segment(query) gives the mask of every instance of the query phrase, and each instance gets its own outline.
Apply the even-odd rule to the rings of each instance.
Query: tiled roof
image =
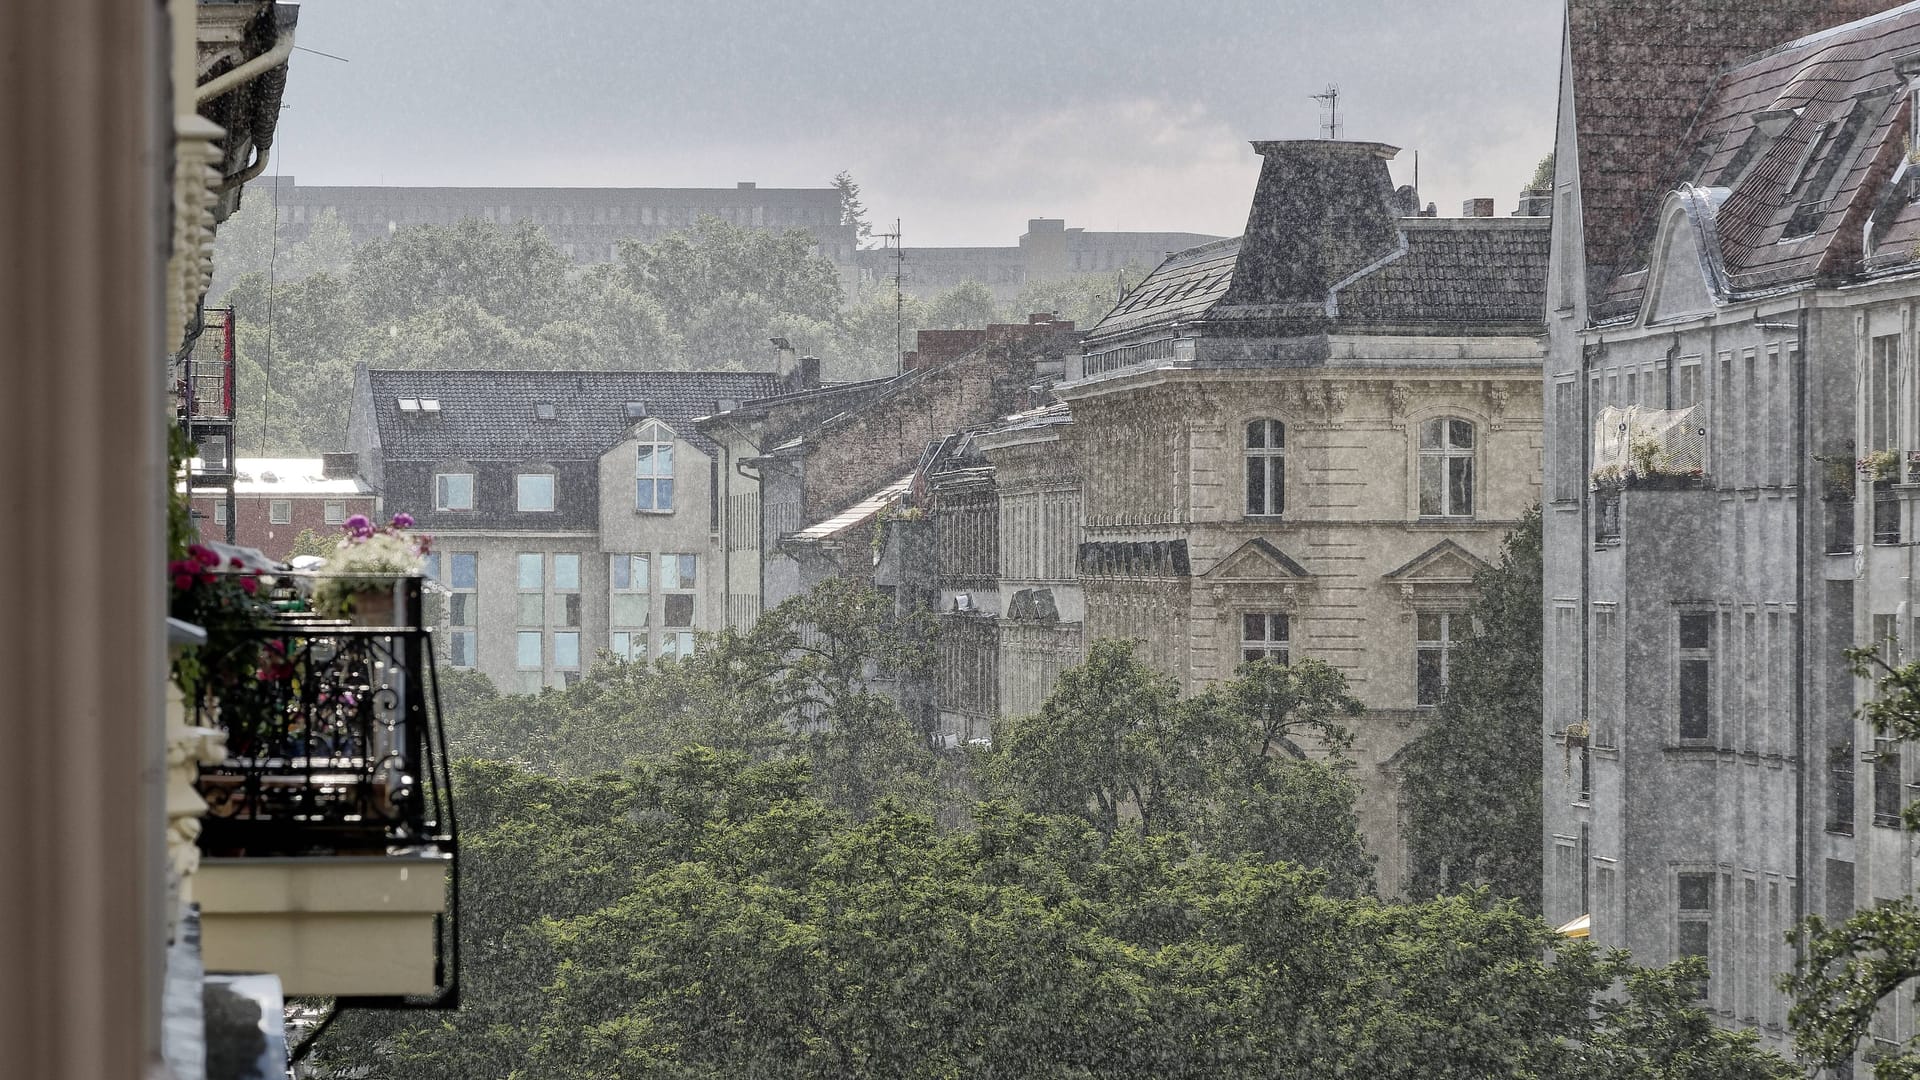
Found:
[[[1723,73],[1705,99],[1688,141],[1705,148],[1681,180],[1697,186],[1687,205],[1705,231],[1710,256],[1725,279],[1716,283],[1725,293],[1749,293],[1858,272],[1863,253],[1870,263],[1906,264],[1920,233],[1920,212],[1905,198],[1877,208],[1889,177],[1899,166],[1907,103],[1895,62],[1920,51],[1920,4],[1912,4],[1780,45]],[[1601,318],[1635,311],[1646,286],[1645,273],[1620,274],[1594,315]],[[1870,214],[1874,218],[1873,249],[1862,253],[1860,236]]]
[[[1336,326],[1470,326],[1480,328],[1537,328],[1543,319],[1551,231],[1548,218],[1407,218],[1400,221],[1407,240],[1407,254],[1364,275],[1338,293]]]
[[[1230,238],[1171,254],[1089,330],[1090,337],[1129,330],[1134,327],[1194,318],[1212,306],[1227,290],[1241,246],[1240,238]]]
[[[1643,266],[1654,223],[1652,218],[1664,194],[1698,169],[1700,159],[1714,148],[1688,136],[1712,82],[1728,65],[1786,41],[1894,6],[1883,0],[1569,0],[1567,15],[1588,281],[1597,301],[1617,274]]]
[[[647,417],[661,420],[684,439],[712,453],[717,447],[691,423],[695,418],[715,413],[721,399],[735,401],[771,395],[777,387],[772,373],[741,372],[437,370],[388,370],[369,370],[375,421],[385,456],[391,460],[585,460],[595,458],[622,439],[637,419],[628,415],[627,402],[640,402]],[[438,412],[421,409],[402,413],[400,400],[438,402]],[[554,419],[537,418],[536,404],[552,403]]]

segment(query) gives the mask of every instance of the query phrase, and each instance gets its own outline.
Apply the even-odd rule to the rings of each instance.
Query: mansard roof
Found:
[[[1425,218],[1405,216],[1412,192],[1395,193],[1386,164],[1398,151],[1385,144],[1300,140],[1253,144],[1265,159],[1244,235],[1171,255],[1088,332],[1089,353],[1120,341],[1177,336],[1289,335],[1307,333],[1538,334],[1543,320],[1550,229],[1546,218]]]
[[[533,460],[556,461],[593,459],[615,446],[642,417],[663,421],[680,437],[712,454],[717,448],[691,421],[716,411],[717,402],[767,396],[777,387],[772,373],[700,371],[565,371],[384,369],[367,371],[374,421],[385,457],[394,460]],[[552,404],[553,419],[536,416],[536,405]],[[628,403],[639,403],[639,415],[630,415]],[[403,399],[414,405],[403,410]]]
[[[1784,42],[1893,7],[1887,0],[1579,0],[1569,0],[1566,22],[1588,283],[1597,304],[1618,276],[1643,267],[1662,198],[1682,181],[1699,172],[1703,158],[1717,147],[1691,136],[1710,89],[1729,66]]]

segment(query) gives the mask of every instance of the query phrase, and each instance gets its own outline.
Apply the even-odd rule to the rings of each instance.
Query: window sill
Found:
[[[642,516],[671,516],[674,512],[673,508],[660,509],[636,508],[635,513]]]
[[[1902,821],[1897,815],[1893,816],[1878,814],[1874,814],[1873,825],[1878,828],[1884,828],[1898,830],[1902,828]]]

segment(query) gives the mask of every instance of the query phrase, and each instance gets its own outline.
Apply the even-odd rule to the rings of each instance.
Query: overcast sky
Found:
[[[1010,244],[1037,215],[1089,228],[1239,233],[1258,166],[1248,140],[1315,137],[1320,114],[1311,94],[1337,82],[1345,137],[1400,145],[1395,178],[1409,183],[1417,148],[1422,195],[1453,215],[1466,196],[1493,195],[1502,215],[1551,144],[1562,5],[1541,0],[1074,0],[570,0],[304,0],[298,44],[349,58],[346,63],[296,51],[276,148],[276,167],[304,184],[638,186],[825,186],[843,168],[860,183],[874,223],[903,218],[907,245]]]

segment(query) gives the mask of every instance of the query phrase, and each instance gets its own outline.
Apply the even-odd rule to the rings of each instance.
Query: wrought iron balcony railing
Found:
[[[209,805],[200,841],[205,852],[220,855],[278,855],[372,853],[398,846],[451,847],[453,836],[445,746],[428,630],[356,627],[334,622],[290,622],[245,633],[243,663],[199,703],[198,723],[226,733],[226,757],[219,765],[202,766],[198,785]]]

